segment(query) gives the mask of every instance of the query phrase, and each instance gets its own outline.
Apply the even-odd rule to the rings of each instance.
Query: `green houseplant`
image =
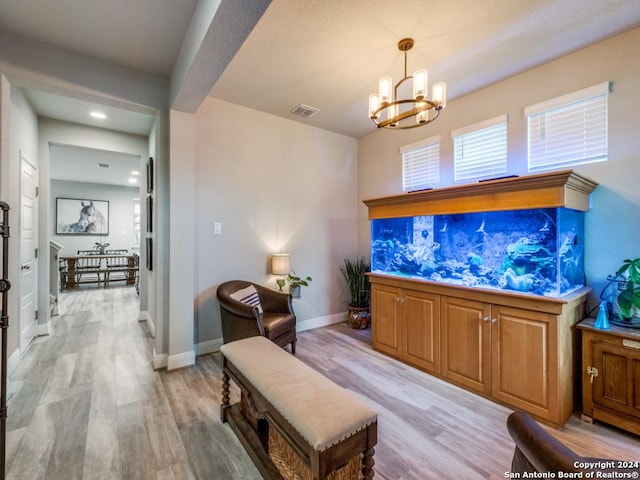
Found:
[[[288,274],[286,278],[282,279],[278,279],[276,282],[281,291],[285,284],[289,284],[289,291],[293,298],[300,298],[300,291],[302,286],[308,286],[310,281],[312,281],[312,277],[308,276],[304,278],[297,276],[293,271]]]
[[[100,253],[98,254],[104,255],[106,250],[106,248],[110,246],[110,244],[106,242],[95,242],[95,244],[94,249],[98,251]]]
[[[369,309],[370,303],[370,285],[368,276],[366,275],[370,270],[370,262],[364,257],[360,257],[353,259],[344,259],[344,264],[339,267],[347,283],[350,295],[349,308],[347,319],[353,328],[367,328],[370,317]]]
[[[640,257],[633,259],[625,259],[621,267],[617,270],[615,280],[618,285],[618,291],[616,300],[619,310],[620,317],[625,320],[637,318],[640,313]]]

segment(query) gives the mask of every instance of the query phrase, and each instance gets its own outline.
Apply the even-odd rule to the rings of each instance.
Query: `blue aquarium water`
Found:
[[[558,297],[584,286],[584,212],[563,208],[537,209],[383,219],[372,220],[371,264],[373,272],[430,280],[472,287],[481,287]]]

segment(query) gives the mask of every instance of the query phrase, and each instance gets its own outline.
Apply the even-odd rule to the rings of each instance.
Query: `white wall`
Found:
[[[401,167],[400,146],[437,135],[441,136],[442,187],[453,183],[453,148],[450,134],[451,130],[505,113],[509,115],[508,134],[508,152],[509,174],[523,175],[527,173],[527,147],[526,120],[523,114],[523,107],[606,81],[612,81],[614,86],[609,98],[609,158],[608,162],[579,166],[573,170],[601,184],[591,196],[592,209],[586,216],[586,243],[585,266],[587,282],[593,289],[589,306],[596,306],[598,296],[606,281],[606,276],[614,272],[624,259],[640,256],[640,247],[637,240],[640,236],[640,192],[638,188],[638,157],[640,150],[640,113],[637,100],[637,87],[640,83],[640,62],[637,51],[640,40],[640,29],[636,29],[559,59],[448,103],[438,120],[426,127],[404,131],[380,130],[358,140],[358,195],[360,200],[401,193]],[[362,253],[369,253],[370,232],[366,206],[359,204],[359,248]]]
[[[280,251],[291,254],[291,267],[298,275],[314,277],[310,285],[302,288],[302,298],[293,302],[300,326],[316,320],[336,321],[333,316],[345,310],[343,299],[343,281],[338,268],[344,258],[355,255],[357,250],[356,222],[357,208],[356,175],[357,140],[214,99],[208,98],[196,114],[195,227],[195,300],[198,343],[221,338],[218,303],[215,297],[216,287],[225,280],[245,279],[275,288],[275,280],[268,270],[270,255]],[[222,224],[222,235],[214,235],[214,221]],[[172,215],[181,214],[174,209]]]
[[[64,247],[60,251],[60,255],[75,255],[78,250],[90,250],[94,248],[96,242],[109,243],[109,249],[125,249],[132,253],[134,243],[133,198],[140,199],[140,189],[136,187],[131,187],[56,180],[51,180],[50,189],[50,203],[51,207],[50,218],[51,239]],[[68,198],[109,201],[109,235],[56,235],[56,198]]]

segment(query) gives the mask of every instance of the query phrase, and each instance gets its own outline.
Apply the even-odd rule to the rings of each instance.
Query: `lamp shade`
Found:
[[[277,275],[286,275],[289,273],[290,265],[290,254],[277,253],[279,254],[272,254],[271,262],[271,266],[272,274]]]

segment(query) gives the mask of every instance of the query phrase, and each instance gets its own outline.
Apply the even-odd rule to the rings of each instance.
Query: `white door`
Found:
[[[36,258],[38,214],[37,201],[38,172],[36,166],[27,159],[21,150],[21,174],[20,195],[21,199],[20,212],[21,228],[20,235],[21,243],[20,247],[21,269],[19,294],[20,298],[20,338],[19,347],[21,354],[25,352],[36,333],[37,287],[37,262]]]

